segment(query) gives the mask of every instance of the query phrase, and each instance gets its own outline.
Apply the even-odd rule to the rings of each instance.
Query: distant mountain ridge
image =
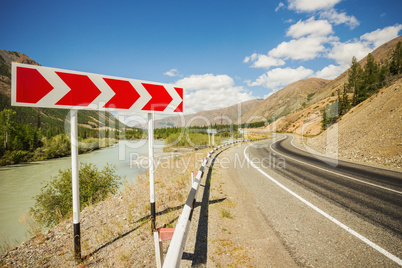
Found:
[[[188,122],[189,120],[193,120],[190,125],[205,125],[204,120],[197,120],[191,119],[196,117],[203,118],[207,118],[211,124],[220,124],[219,116],[231,118],[225,122],[221,121],[225,125],[227,121],[231,121],[236,124],[239,122],[244,123],[262,121],[274,121],[279,118],[286,116],[291,117],[297,117],[296,119],[292,119],[291,122],[297,119],[300,121],[307,119],[307,114],[319,114],[325,102],[327,104],[335,99],[338,89],[342,89],[348,78],[348,70],[347,70],[333,80],[329,80],[317,78],[309,78],[297,81],[279,90],[263,100],[254,100],[242,103],[242,108],[240,113],[236,112],[236,105],[221,109],[199,112],[195,114],[184,116],[184,122]],[[390,51],[402,38],[400,36],[386,43],[371,52],[377,62],[382,63],[390,58]],[[182,126],[181,117],[169,117],[156,121],[156,127]],[[309,134],[318,134],[319,130],[315,125],[310,126],[316,129]],[[295,130],[299,124],[291,124],[289,121],[287,127],[293,127]],[[365,64],[367,56],[359,62],[362,67]],[[280,124],[282,130],[284,130],[285,125]],[[304,109],[307,112],[303,113]]]
[[[209,110],[202,111],[194,114],[188,115],[184,115],[183,117],[177,116],[172,116],[161,119],[155,121],[155,128],[172,127],[178,127],[185,126],[206,126],[210,124],[212,125],[216,124],[219,125],[223,124],[224,125],[236,124],[240,123],[240,119],[242,115],[246,113],[256,105],[257,105],[263,100],[259,99],[255,99],[243,102],[224,108]],[[145,127],[145,125],[141,125],[141,127]]]
[[[293,83],[274,93],[244,114],[241,120],[243,123],[253,121],[251,122],[266,120],[274,120],[290,113],[307,105],[316,92],[326,86],[331,81],[318,78],[308,78]]]

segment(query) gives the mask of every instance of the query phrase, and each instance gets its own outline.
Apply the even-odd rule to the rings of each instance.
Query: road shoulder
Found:
[[[210,221],[208,240],[208,263],[207,267],[226,267],[231,266],[240,267],[293,267],[297,266],[291,255],[284,245],[279,237],[258,208],[255,201],[255,196],[248,192],[242,181],[232,174],[237,171],[233,168],[234,159],[233,156],[235,148],[231,148],[220,155],[215,162],[211,179],[210,196],[210,201],[226,199],[222,202],[217,203],[210,207],[209,213]],[[228,163],[226,159],[232,160]]]

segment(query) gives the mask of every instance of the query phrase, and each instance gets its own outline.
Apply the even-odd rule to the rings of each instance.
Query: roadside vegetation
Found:
[[[245,124],[237,125],[219,125],[199,127],[178,128],[174,127],[172,128],[168,128],[156,129],[154,134],[158,137],[165,137],[165,145],[175,147],[189,148],[198,147],[208,146],[209,142],[208,134],[207,133],[208,129],[213,129],[217,132],[214,136],[214,140],[215,144],[219,144],[225,139],[234,138],[236,139],[241,137],[239,130],[239,128],[256,128],[260,127],[265,126],[265,122],[257,122]],[[212,137],[210,137],[211,141],[212,144]],[[165,149],[169,150],[168,148]]]
[[[36,200],[34,207],[29,210],[36,222],[45,227],[50,227],[56,225],[62,220],[72,215],[72,172],[70,168],[65,170],[59,170],[59,174],[49,182],[41,189],[41,193],[34,198]],[[115,174],[115,167],[107,165],[103,170],[99,170],[94,164],[86,163],[81,165],[79,172],[80,196],[80,210],[84,209],[86,206],[94,204],[105,199],[108,195],[116,193],[120,184],[121,177]]]
[[[21,123],[16,120],[16,112],[10,109],[4,109],[0,114],[0,166],[15,164],[26,162],[44,160],[66,156],[70,154],[71,147],[69,138],[63,133],[56,134],[52,136],[46,130]],[[86,153],[100,148],[107,147],[117,142],[117,138],[99,138],[98,133],[91,135],[80,129],[79,146],[79,153]]]
[[[356,57],[352,57],[352,63],[348,75],[348,81],[344,86],[343,90],[338,90],[338,99],[325,107],[323,111],[322,128],[324,130],[336,122],[353,107],[364,101],[376,93],[383,87],[388,86],[402,75],[402,46],[401,42],[398,42],[392,54],[392,59],[377,63],[375,60],[373,55],[369,53],[365,65],[362,67],[357,61]]]

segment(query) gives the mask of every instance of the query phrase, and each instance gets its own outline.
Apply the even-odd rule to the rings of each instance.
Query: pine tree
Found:
[[[353,91],[353,97],[352,101],[353,105],[357,105],[358,103],[358,99],[361,92],[360,91],[361,83],[362,69],[355,56],[353,56],[352,60],[352,64],[349,71],[348,81],[348,85],[349,89]]]
[[[393,53],[392,59],[390,65],[390,73],[393,75],[397,75],[401,73],[402,73],[402,45],[400,40],[397,44],[395,49]]]
[[[379,87],[378,79],[379,73],[379,68],[372,54],[370,52],[367,57],[367,59],[366,63],[364,67],[363,78],[363,84],[361,90],[362,93],[360,97],[360,102],[364,101],[366,99],[376,91]]]
[[[350,108],[350,105],[347,94],[347,88],[345,84],[344,85],[342,95],[339,88],[338,89],[338,106],[339,104],[338,111],[338,117],[340,117],[345,114],[347,113]]]
[[[348,99],[347,92],[345,91],[347,91],[346,87],[344,87],[342,97],[342,115],[346,114],[349,111],[350,107],[350,103]]]
[[[390,73],[390,65],[387,59],[379,68],[378,79],[379,87],[381,88],[387,85],[388,85],[389,81]]]

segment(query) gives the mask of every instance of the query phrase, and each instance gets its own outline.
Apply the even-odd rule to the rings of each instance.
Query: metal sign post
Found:
[[[154,238],[155,251],[156,263],[158,268],[162,267],[163,259],[162,243],[159,238],[159,234],[156,228],[156,218],[155,195],[155,180],[154,176],[155,172],[154,159],[154,113],[150,112],[148,115],[148,138],[149,160],[149,168],[150,190],[150,198],[151,228]]]
[[[79,174],[78,151],[78,141],[77,110],[73,109],[70,111],[71,135],[71,150],[72,172],[72,187],[73,209],[73,217],[74,239],[74,256],[77,261],[81,261],[81,255],[80,232],[80,210],[79,187]]]
[[[148,138],[149,158],[149,167],[150,189],[150,195],[151,217],[151,228],[152,232],[156,231],[155,217],[156,213],[155,208],[155,201],[154,168],[154,132],[154,119],[153,113],[148,113]]]

